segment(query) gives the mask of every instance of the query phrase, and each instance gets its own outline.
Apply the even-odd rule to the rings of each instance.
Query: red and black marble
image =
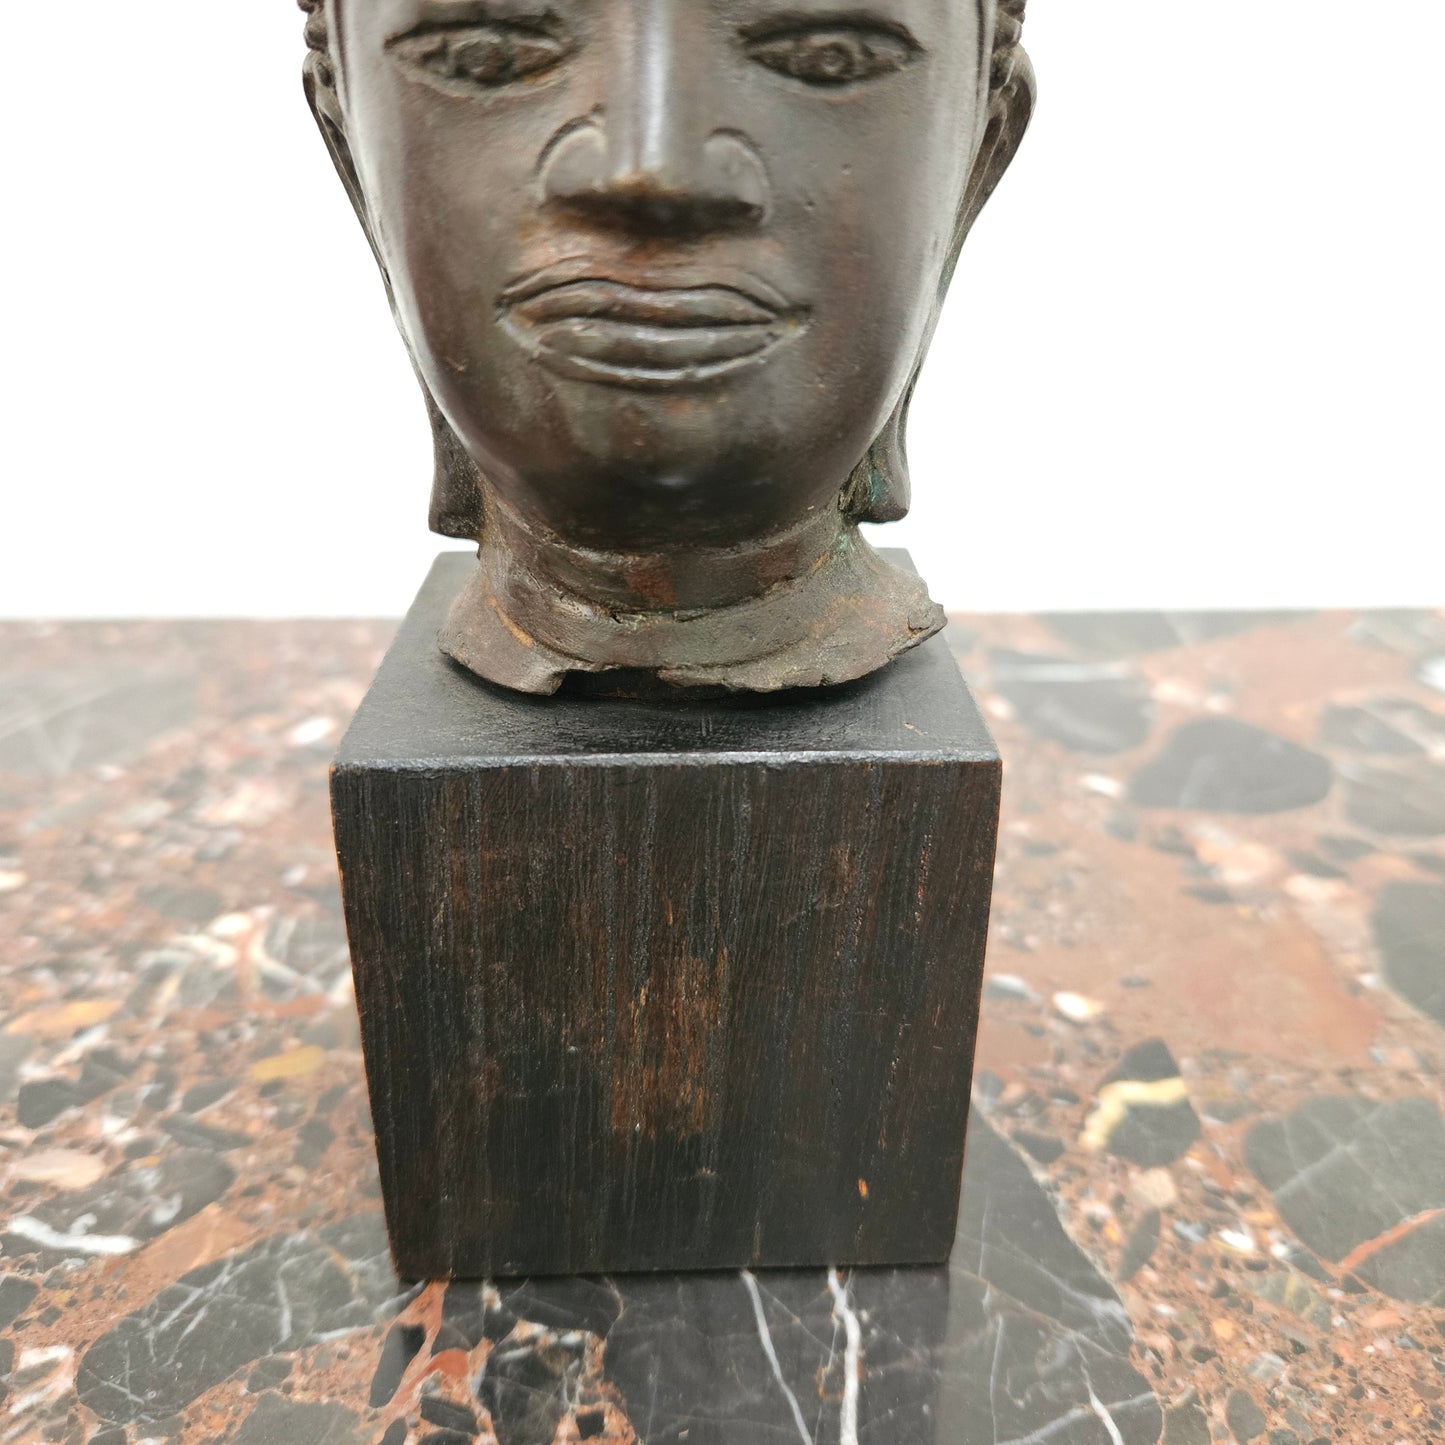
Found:
[[[803,1441],[816,1445],[1203,1445],[1210,1441],[1435,1443],[1445,1436],[1445,643],[1445,614],[976,617],[952,634],[1008,761],[1003,842],[962,1220],[951,1268],[398,1285],[387,1254],[327,816],[326,763],[392,632],[382,623],[6,625],[0,699],[0,1441],[542,1445],[724,1445]]]

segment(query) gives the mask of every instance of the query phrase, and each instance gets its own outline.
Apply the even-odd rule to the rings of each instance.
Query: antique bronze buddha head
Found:
[[[309,14],[307,95],[376,255],[428,402],[438,452],[432,527],[480,543],[480,565],[442,633],[442,648],[481,676],[525,692],[553,692],[569,672],[645,671],[668,682],[763,691],[859,678],[938,630],[944,618],[917,578],[888,566],[859,536],[858,522],[897,519],[909,503],[903,436],[907,407],[963,238],[1015,152],[1032,108],[1033,76],[1019,44],[1024,0],[321,0],[301,0]]]

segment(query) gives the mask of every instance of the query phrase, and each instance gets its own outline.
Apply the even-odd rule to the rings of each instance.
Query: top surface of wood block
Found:
[[[995,745],[944,638],[937,636],[874,675],[851,684],[817,691],[696,701],[636,701],[569,696],[534,698],[491,686],[445,658],[435,640],[452,600],[476,561],[468,552],[440,553],[336,755],[338,768],[492,766],[545,759],[774,760],[881,757],[988,761],[998,757]],[[906,552],[885,553],[895,564],[908,565]]]

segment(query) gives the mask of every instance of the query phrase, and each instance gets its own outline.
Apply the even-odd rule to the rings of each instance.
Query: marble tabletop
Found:
[[[1006,756],[1005,815],[962,1219],[951,1269],[766,1273],[401,1286],[388,1262],[327,810],[327,762],[393,631],[385,622],[4,625],[0,642],[0,1441],[495,1445],[978,1445],[1439,1444],[1445,1425],[1445,613],[961,617],[949,634]]]

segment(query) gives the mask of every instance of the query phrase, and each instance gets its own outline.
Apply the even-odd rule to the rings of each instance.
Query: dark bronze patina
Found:
[[[1019,43],[1024,0],[308,0],[307,90],[319,123],[375,252],[429,405],[438,458],[431,526],[480,543],[480,563],[440,635],[443,650],[487,679],[525,692],[553,693],[569,673],[647,672],[669,683],[764,691],[845,681],[869,673],[940,629],[944,617],[917,578],[887,565],[861,538],[858,523],[898,519],[909,505],[903,436],[908,404],[963,238],[1015,152],[1032,108],[1033,76]]]

